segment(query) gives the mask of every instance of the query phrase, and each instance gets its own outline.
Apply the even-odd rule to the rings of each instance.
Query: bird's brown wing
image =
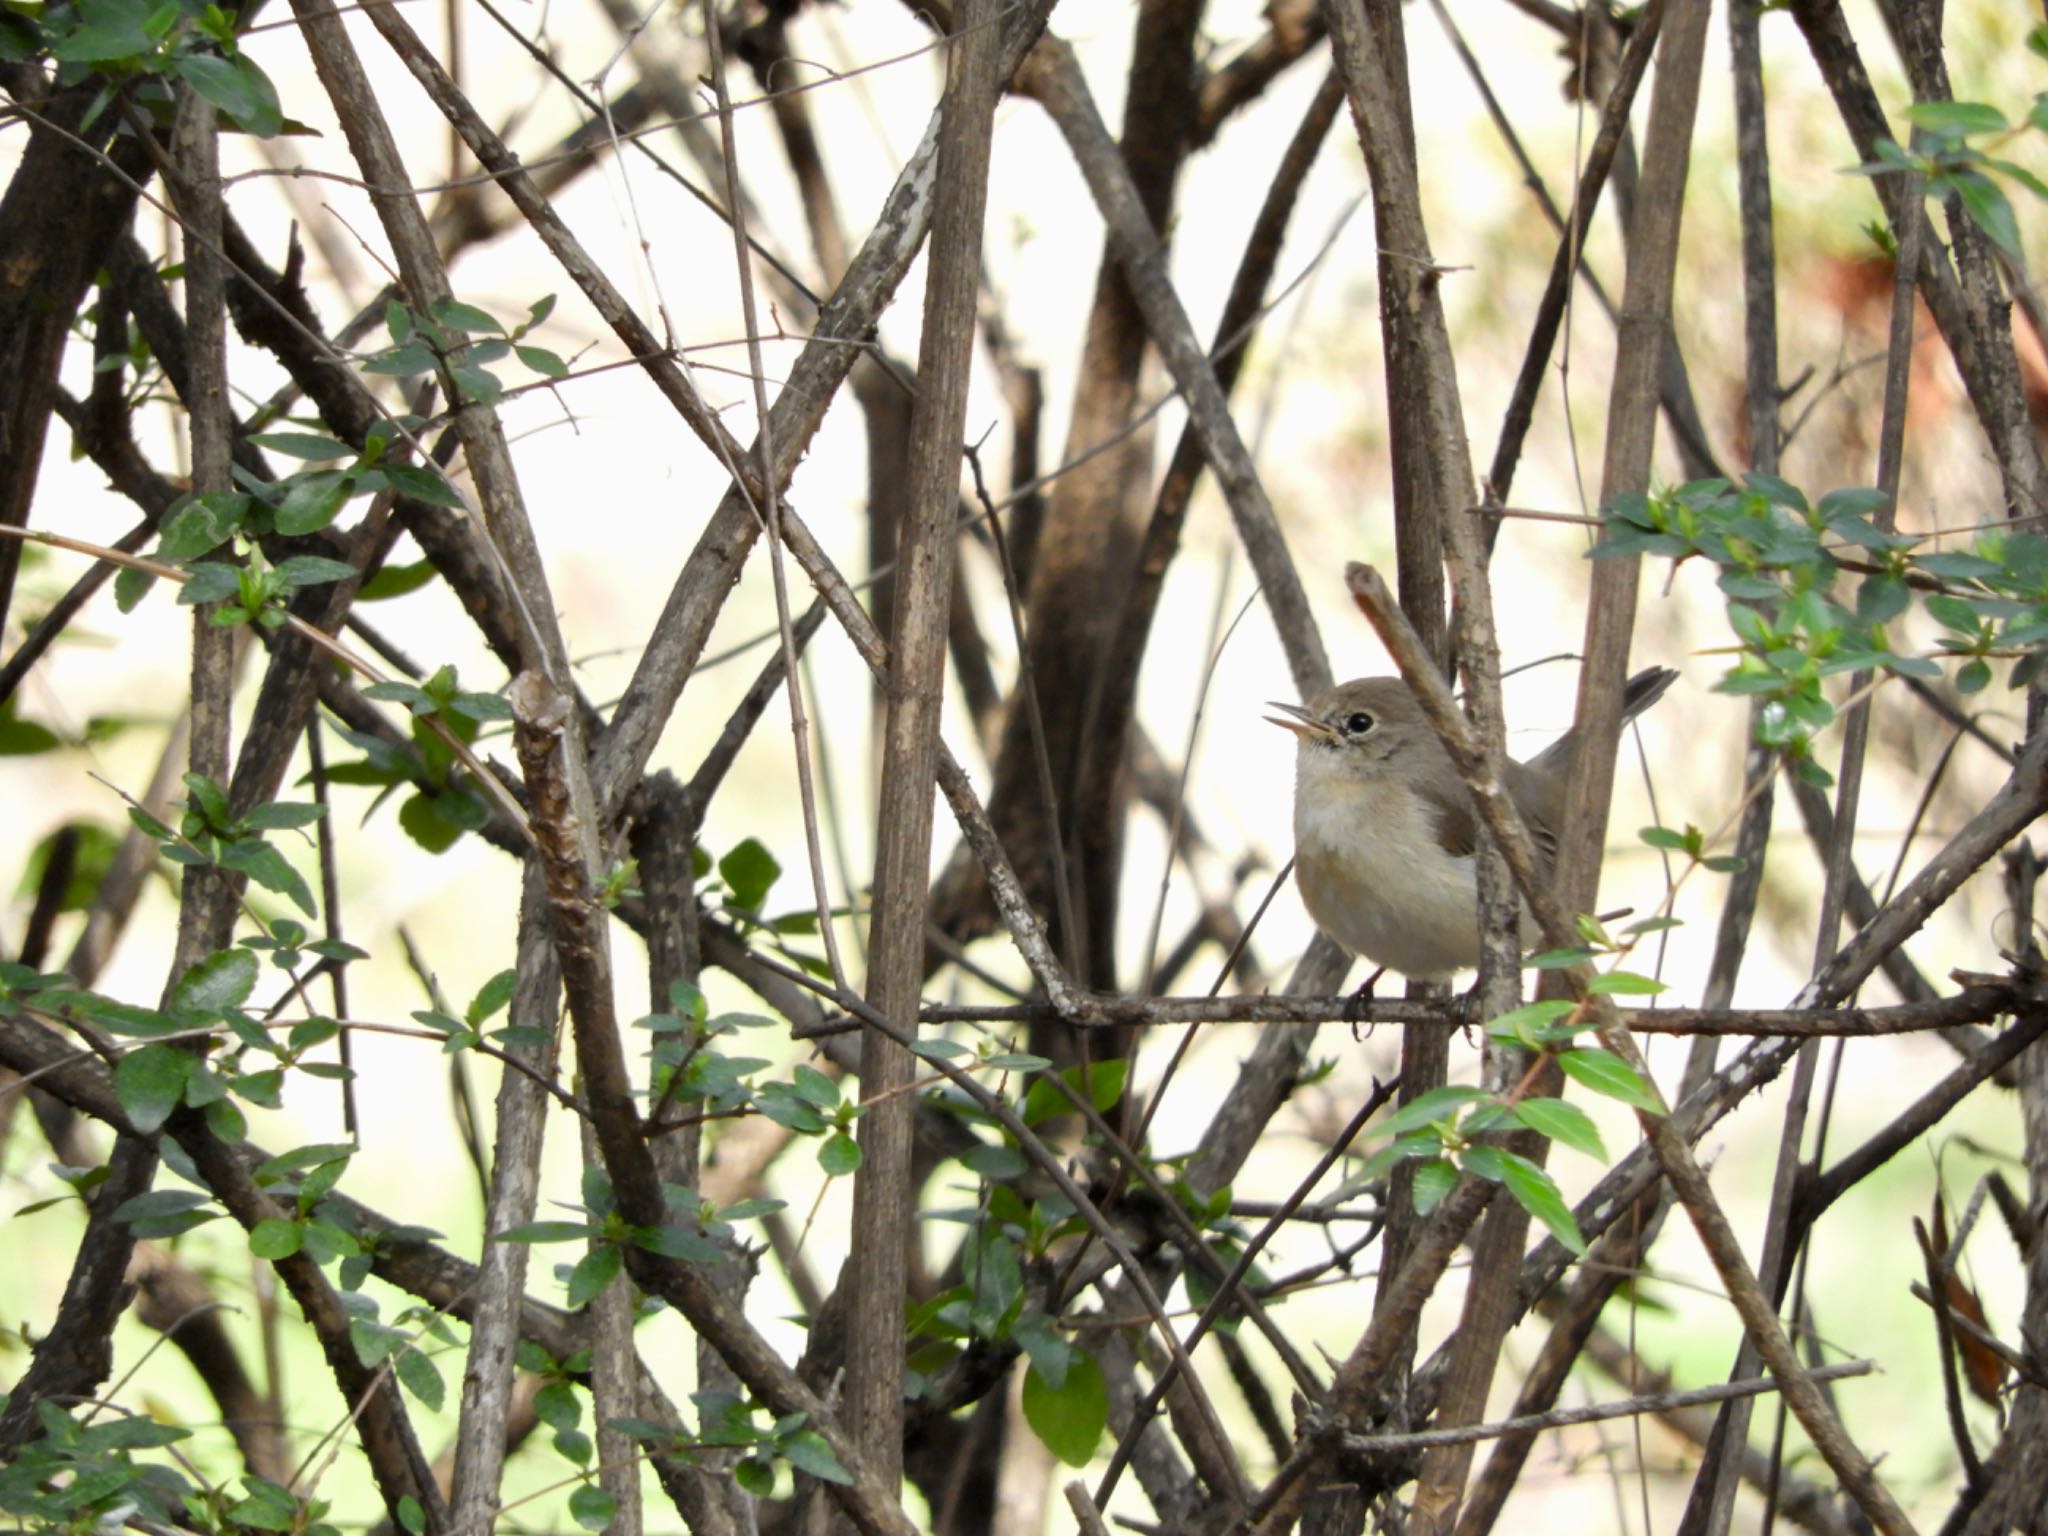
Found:
[[[1558,831],[1562,818],[1566,782],[1560,774],[1533,772],[1525,765],[1511,761],[1504,765],[1506,785],[1523,816],[1536,847],[1546,878],[1555,863]]]

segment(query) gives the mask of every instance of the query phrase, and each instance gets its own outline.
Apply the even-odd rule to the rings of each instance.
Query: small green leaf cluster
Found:
[[[1454,1188],[1462,1171],[1498,1184],[1574,1253],[1583,1254],[1587,1246],[1554,1180],[1541,1165],[1496,1143],[1500,1133],[1525,1129],[1604,1162],[1608,1157],[1596,1127],[1585,1112],[1559,1098],[1498,1092],[1470,1085],[1446,1085],[1419,1095],[1375,1127],[1392,1140],[1369,1157],[1347,1188],[1381,1177],[1399,1162],[1417,1161],[1412,1188],[1417,1212],[1432,1211]],[[1604,1048],[1573,1043],[1586,1028],[1583,1002],[1541,998],[1489,1020],[1485,1027],[1491,1038],[1552,1058],[1567,1077],[1593,1092],[1655,1116],[1669,1113],[1660,1095],[1624,1058]],[[1591,962],[1597,949],[1617,948],[1593,918],[1580,918],[1579,927],[1587,947],[1543,952],[1524,962],[1532,969],[1562,969]],[[1612,970],[1593,976],[1586,989],[1591,996],[1642,996],[1664,991],[1663,983],[1628,971]]]
[[[1971,143],[1976,138],[2006,143],[2028,128],[2048,133],[2048,92],[2038,93],[2021,124],[2012,123],[1998,107],[1972,101],[1928,101],[1911,104],[1904,114],[1915,131],[1911,148],[1903,148],[1888,137],[1876,140],[1873,161],[1852,168],[1852,174],[1870,176],[1909,174],[1919,176],[1928,197],[1955,197],[1964,214],[2008,256],[2018,260],[2023,253],[2016,214],[1998,178],[2018,184],[2039,199],[2048,200],[2048,183],[2024,166]],[[2048,59],[2048,26],[2037,25],[2030,32],[2026,44],[2037,56]]]
[[[341,467],[307,468],[273,484],[237,475],[252,496],[250,535],[260,538],[266,530],[287,536],[304,536],[328,527],[351,499],[388,492],[429,505],[460,511],[463,504],[457,491],[436,468],[404,462],[392,454],[393,446],[425,425],[419,417],[407,415],[371,426],[360,452],[317,431],[272,431],[251,435],[252,444],[311,465],[332,465],[347,459]]]
[[[1227,1275],[1244,1255],[1248,1233],[1230,1213],[1234,1190],[1227,1185],[1207,1197],[1183,1179],[1175,1181],[1172,1192],[1202,1237],[1202,1243]],[[1217,1293],[1217,1282],[1205,1264],[1190,1263],[1184,1271],[1189,1300],[1195,1306],[1206,1309]],[[1268,1277],[1255,1261],[1243,1276],[1244,1286],[1256,1290],[1268,1284]],[[1240,1316],[1235,1310],[1219,1314],[1215,1325],[1220,1332],[1234,1333],[1239,1326]]]
[[[616,1501],[595,1480],[595,1445],[592,1437],[582,1426],[582,1401],[569,1376],[588,1373],[588,1359],[585,1351],[558,1367],[546,1360],[528,1360],[527,1353],[542,1354],[535,1347],[521,1343],[521,1367],[551,1377],[537,1392],[534,1406],[537,1419],[552,1432],[552,1445],[557,1454],[577,1468],[582,1478],[569,1498],[569,1513],[581,1529],[603,1531],[616,1513]]]
[[[1030,1165],[1009,1130],[972,1100],[941,1092],[932,1101],[976,1128],[995,1132],[997,1141],[975,1140],[958,1159],[980,1181],[975,1206],[932,1212],[932,1218],[967,1224],[970,1233],[962,1249],[963,1281],[911,1310],[907,1392],[914,1398],[934,1395],[940,1375],[970,1349],[1006,1348],[1021,1351],[1029,1361],[1022,1395],[1026,1420],[1047,1448],[1069,1465],[1086,1465],[1107,1423],[1107,1394],[1099,1367],[1090,1355],[1062,1332],[1057,1318],[1044,1309],[1053,1247],[1087,1229],[1070,1201],[1055,1189],[1033,1197],[1023,1179]],[[1076,1098],[1101,1113],[1113,1108],[1123,1094],[1129,1063],[1122,1059],[1068,1068],[1057,1075],[1066,1092],[1049,1078],[1050,1061],[986,1041],[978,1064],[998,1070],[1033,1074],[1016,1107],[1017,1117],[1029,1126],[1072,1112]],[[920,1041],[917,1052],[933,1060],[968,1056],[970,1049],[956,1040]]]
[[[187,1497],[186,1511],[201,1530],[226,1532],[242,1529],[288,1533],[292,1536],[338,1536],[338,1527],[324,1519],[331,1507],[331,1502],[296,1493],[280,1484],[255,1476],[245,1476],[242,1480],[244,1491],[240,1497],[232,1496],[225,1487],[215,1490],[207,1498]]]
[[[554,295],[548,295],[530,306],[527,319],[510,329],[483,309],[451,298],[431,303],[424,314],[393,301],[385,310],[385,323],[392,345],[368,358],[363,366],[366,373],[406,378],[435,372],[452,385],[451,398],[466,398],[487,405],[497,402],[506,388],[491,368],[511,355],[532,372],[552,381],[566,376],[569,368],[555,352],[523,341],[530,331],[545,321],[555,305]]]
[[[183,776],[189,797],[176,832],[138,806],[130,806],[130,820],[145,834],[157,839],[159,851],[167,860],[185,867],[215,866],[240,872],[261,886],[288,898],[310,917],[318,912],[305,879],[264,836],[266,832],[301,829],[324,817],[325,807],[309,802],[269,802],[239,817],[232,815],[224,789],[209,777],[189,772]],[[305,930],[294,928],[302,942]],[[338,958],[355,958],[355,952]]]
[[[372,811],[395,789],[408,785],[412,791],[399,805],[399,825],[416,844],[430,853],[444,853],[466,833],[478,830],[490,821],[490,807],[471,781],[448,738],[467,744],[475,740],[482,722],[509,720],[510,706],[496,694],[463,690],[453,666],[442,666],[421,683],[391,682],[372,684],[363,692],[374,699],[405,704],[410,712],[409,742],[400,745],[369,733],[336,727],[343,740],[365,753],[362,759],[335,764],[326,772],[330,782],[375,787],[385,792],[373,800]]]
[[[627,1247],[690,1262],[711,1264],[727,1262],[740,1244],[733,1223],[783,1208],[781,1201],[749,1200],[723,1210],[715,1209],[686,1186],[665,1184],[662,1190],[667,1211],[660,1225],[651,1227],[625,1221],[608,1178],[600,1167],[590,1166],[583,1171],[581,1202],[569,1206],[582,1220],[534,1220],[497,1234],[493,1241],[530,1244],[585,1242],[588,1250],[572,1265],[557,1266],[556,1275],[565,1285],[569,1308],[581,1308],[604,1292],[623,1271]]]
[[[267,481],[240,465],[233,467],[236,490],[185,495],[168,510],[151,558],[188,572],[178,600],[186,604],[235,601],[213,620],[221,624],[255,621],[271,628],[283,623],[283,603],[299,588],[345,579],[356,573],[343,562],[316,555],[292,556],[269,569],[258,547],[274,537],[302,538],[329,527],[352,498],[388,492],[430,505],[461,509],[461,496],[437,469],[403,462],[391,452],[394,444],[423,425],[418,417],[406,416],[373,424],[360,452],[316,430],[282,430],[251,434],[251,444],[308,463],[308,467],[277,481]],[[431,566],[422,565],[379,574],[364,597],[390,597],[432,578]],[[148,573],[130,567],[116,578],[116,599],[123,612],[132,610],[154,582]],[[225,549],[232,559],[204,558]]]
[[[476,1046],[483,1037],[482,1025],[508,1006],[517,984],[517,972],[511,968],[494,975],[481,986],[459,1019],[438,1010],[417,1010],[410,1016],[425,1027],[446,1031],[443,1053],[450,1054]],[[552,1043],[552,1032],[530,1026],[507,1026],[491,1033],[489,1039],[509,1049],[543,1049]]]
[[[714,1042],[743,1030],[773,1026],[773,1021],[758,1015],[731,1012],[710,1018],[703,993],[689,982],[671,984],[668,1010],[647,1015],[634,1023],[654,1036],[648,1050],[653,1097],[652,1120],[660,1124],[668,1107],[680,1100],[698,1103],[704,1115],[722,1118],[750,1112],[760,1113],[798,1136],[818,1139],[818,1166],[830,1178],[855,1172],[863,1159],[852,1129],[862,1112],[857,1101],[845,1095],[837,1081],[808,1063],[795,1064],[788,1079],[762,1078],[774,1063],[764,1058],[730,1055],[714,1048]]]
[[[446,1401],[445,1382],[432,1358],[418,1346],[426,1338],[452,1349],[460,1344],[440,1314],[420,1306],[406,1306],[389,1324],[380,1320],[377,1300],[359,1290],[343,1290],[336,1293],[349,1317],[350,1338],[360,1363],[373,1369],[387,1365],[406,1391],[432,1411],[440,1412]]]
[[[223,626],[251,622],[274,629],[285,623],[289,600],[299,589],[346,579],[356,574],[353,566],[316,554],[290,557],[272,567],[256,544],[273,530],[265,503],[246,491],[191,494],[179,499],[164,520],[152,560],[184,569],[187,575],[176,600],[183,605],[219,604],[210,621]],[[116,601],[122,612],[132,611],[155,582],[150,573],[129,566],[118,574],[115,585]],[[226,546],[234,558],[210,560],[202,558]]]
[[[1108,1407],[1104,1377],[1090,1354],[1063,1334],[1056,1319],[1043,1309],[1051,1245],[1086,1229],[1065,1197],[1053,1192],[1031,1202],[1009,1182],[1015,1174],[987,1171],[968,1157],[964,1161],[989,1180],[981,1207],[936,1215],[970,1224],[970,1234],[962,1249],[963,1281],[910,1310],[908,1321],[911,1343],[905,1391],[913,1398],[932,1396],[938,1375],[971,1348],[1012,1347],[1029,1360],[1022,1396],[1026,1420],[1043,1444],[1068,1465],[1083,1466],[1091,1459],[1107,1423]]]
[[[97,73],[105,83],[83,120],[90,127],[125,85],[129,100],[161,126],[170,120],[173,82],[182,81],[244,131],[266,138],[287,130],[272,81],[238,48],[234,14],[196,0],[72,0],[36,8],[10,7],[0,15],[0,57],[20,63],[46,58],[57,63],[59,87],[70,87]]]
[[[43,973],[18,962],[0,962],[0,1019],[20,1018],[25,1007],[52,1006],[44,1001],[43,994],[70,990],[70,978],[62,973]]]
[[[1715,873],[1733,874],[1746,867],[1747,861],[1737,855],[1707,855],[1706,850],[1706,833],[1689,821],[1682,830],[1659,826],[1640,828],[1639,836],[1646,845],[1657,850],[1682,854],[1691,861]],[[1632,924],[1623,932],[1632,935],[1657,931],[1680,925],[1678,919],[1656,918]]]
[[[250,1232],[251,1251],[257,1258],[273,1261],[305,1252],[319,1263],[364,1259],[353,1222],[346,1219],[344,1207],[326,1204],[326,1196],[336,1187],[356,1149],[351,1143],[326,1143],[301,1146],[267,1160],[256,1168],[253,1181],[275,1201],[287,1207],[289,1214],[260,1221]],[[352,1265],[349,1273],[358,1285],[369,1267],[366,1261]]]
[[[237,1052],[216,1061],[185,1045],[162,1039],[123,1053],[113,1072],[114,1089],[124,1112],[138,1133],[154,1134],[180,1106],[202,1112],[211,1131],[223,1140],[236,1141],[247,1135],[246,1120],[228,1096],[230,1092],[265,1108],[279,1108],[283,1071],[242,1071]],[[266,1030],[241,1008],[253,992],[260,968],[256,955],[245,949],[216,951],[196,964],[173,986],[163,1013],[120,1006],[101,1006],[88,994],[71,994],[64,999],[81,1014],[111,1032],[145,1036],[204,1037],[225,1027],[246,1045],[253,1042],[266,1052],[274,1049]]]
[[[57,1404],[45,1399],[36,1405],[41,1436],[18,1449],[0,1469],[0,1509],[27,1528],[89,1536],[133,1518],[164,1527],[181,1522],[197,1496],[192,1484],[175,1468],[134,1459],[134,1452],[164,1447],[188,1438],[191,1432],[138,1416],[114,1417],[102,1423],[87,1423]],[[333,1536],[332,1527],[315,1528],[323,1536]]]
[[[301,925],[281,919],[270,932],[204,958],[178,979],[161,1011],[138,1007],[71,986],[67,977],[35,974],[20,966],[0,967],[0,1018],[27,1007],[92,1025],[111,1035],[150,1041],[124,1053],[114,1067],[113,1086],[124,1113],[137,1131],[147,1135],[161,1129],[181,1106],[202,1113],[209,1129],[223,1140],[236,1141],[247,1135],[247,1121],[230,1096],[267,1108],[279,1108],[285,1072],[295,1069],[317,1077],[344,1078],[350,1070],[338,1063],[302,1059],[340,1032],[335,1020],[317,1016],[299,1020],[280,1036],[243,1011],[259,977],[258,949],[270,949],[274,963],[283,967],[304,949],[342,960],[361,957],[350,945],[308,941]],[[130,1203],[132,1216],[154,1223],[144,1236],[169,1237],[218,1213],[192,1214],[199,1201],[182,1206],[159,1190]],[[225,1051],[216,1050],[226,1037],[234,1043]]]
[[[797,1063],[788,1082],[773,1080],[757,1083],[752,1094],[754,1109],[796,1135],[822,1138],[818,1153],[819,1168],[830,1177],[850,1175],[860,1167],[863,1155],[851,1129],[862,1112],[857,1100],[843,1096],[839,1082],[805,1063]]]
[[[1942,675],[1938,662],[1896,648],[1890,628],[1911,606],[1915,590],[1927,590],[1924,609],[1943,629],[1936,644],[1943,655],[1962,660],[1955,684],[1968,693],[1991,681],[1990,656],[2018,655],[2009,681],[2024,687],[2048,664],[2048,537],[2000,528],[1982,530],[1969,551],[1924,548],[1928,541],[1878,528],[1872,517],[1887,501],[1875,488],[1840,488],[1811,503],[1799,489],[1774,476],[1750,473],[1739,487],[1721,479],[1698,480],[1661,493],[1618,496],[1604,508],[1605,533],[1594,556],[1660,555],[1680,562],[1697,556],[1716,566],[1740,656],[1717,687],[1761,700],[1756,730],[1759,743],[1783,752],[1803,776],[1824,787],[1832,777],[1811,758],[1812,739],[1836,714],[1822,690],[1823,679],[1842,672],[1873,669],[1926,679]],[[1834,594],[1843,575],[1861,573],[1852,607]]]
[[[420,684],[397,681],[374,683],[363,689],[364,696],[375,700],[405,704],[415,717],[439,716],[445,723],[461,718],[472,726],[485,722],[508,722],[513,718],[510,704],[496,694],[463,690],[459,685],[455,668],[445,664]]]
[[[778,1464],[787,1465],[792,1471],[843,1486],[853,1481],[821,1434],[805,1427],[808,1415],[798,1412],[777,1416],[762,1424],[757,1417],[768,1411],[760,1405],[725,1391],[693,1391],[690,1399],[699,1412],[699,1430],[695,1444],[705,1447],[746,1448],[749,1452],[734,1468],[735,1479],[743,1489],[757,1497],[770,1497],[776,1490]],[[623,1420],[614,1423],[637,1438],[682,1448],[671,1433],[637,1421]]]
[[[1519,1127],[1529,1129],[1605,1159],[1598,1132],[1584,1113],[1558,1099],[1524,1099],[1515,1101],[1472,1085],[1446,1085],[1426,1092],[1403,1106],[1377,1128],[1394,1139],[1367,1159],[1354,1182],[1380,1179],[1398,1163],[1415,1160],[1411,1189],[1415,1210],[1423,1215],[1435,1209],[1457,1184],[1461,1171],[1499,1184],[1574,1253],[1584,1254],[1586,1245],[1554,1180],[1541,1164],[1478,1137]]]

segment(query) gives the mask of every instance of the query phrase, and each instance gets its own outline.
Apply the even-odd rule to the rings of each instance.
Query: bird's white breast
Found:
[[[1437,815],[1429,804],[1398,780],[1354,771],[1312,745],[1299,754],[1295,806],[1296,880],[1308,911],[1325,934],[1356,954],[1412,977],[1443,977],[1478,963],[1475,859],[1448,853],[1438,841]]]

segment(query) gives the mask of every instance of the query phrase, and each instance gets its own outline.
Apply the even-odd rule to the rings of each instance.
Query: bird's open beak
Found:
[[[1277,718],[1270,715],[1266,717],[1269,722],[1288,730],[1307,742],[1331,739],[1334,733],[1302,707],[1275,701],[1268,701],[1268,707],[1292,718]]]

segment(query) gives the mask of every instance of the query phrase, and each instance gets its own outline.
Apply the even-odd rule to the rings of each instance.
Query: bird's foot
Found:
[[[1364,1024],[1369,1036],[1372,1021],[1364,1019],[1364,1013],[1374,999],[1374,990],[1378,982],[1386,973],[1386,967],[1380,965],[1372,971],[1349,998],[1343,1013],[1344,1020],[1350,1027],[1354,1043],[1361,1041],[1360,1025]]]
[[[1475,1044],[1471,1032],[1482,1020],[1482,1012],[1479,980],[1475,979],[1470,987],[1455,996],[1451,1001],[1451,1018],[1456,1027],[1464,1031],[1467,1044]]]

